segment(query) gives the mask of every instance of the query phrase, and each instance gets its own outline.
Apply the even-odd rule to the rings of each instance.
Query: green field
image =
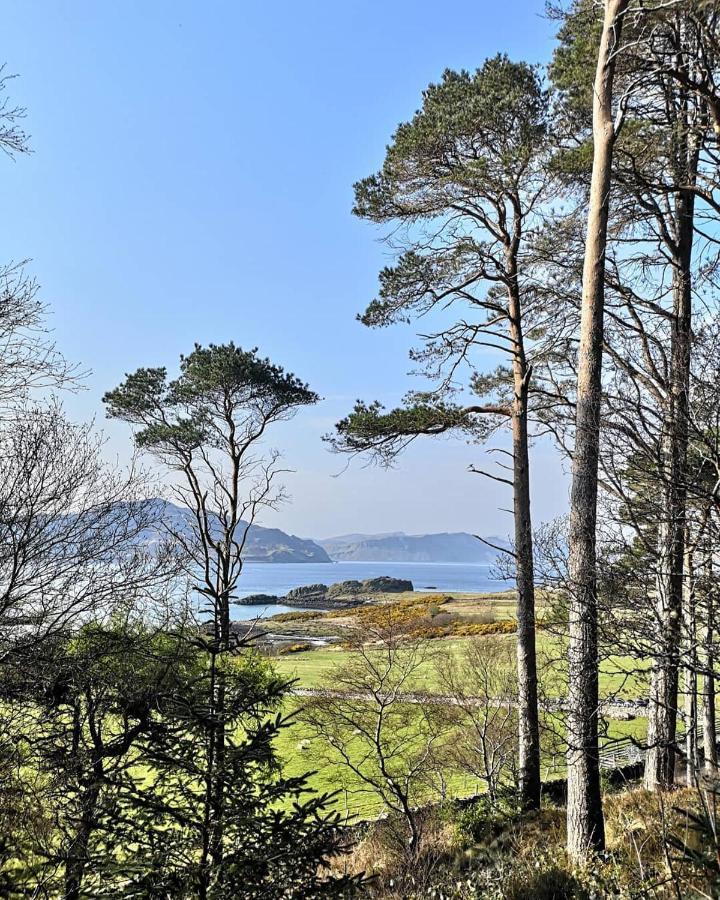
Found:
[[[325,792],[335,795],[331,804],[345,819],[375,818],[383,811],[381,801],[373,794],[368,792],[353,775],[339,765],[328,763],[324,758],[324,749],[319,741],[315,739],[301,722],[297,722],[283,731],[276,743],[278,754],[282,761],[284,773],[290,776],[298,776],[310,773],[309,786],[321,793]],[[450,775],[448,779],[448,794],[454,797],[471,796],[482,789],[476,780],[464,776]],[[301,711],[301,703],[297,700],[291,700],[286,703],[285,713]]]
[[[277,748],[286,773],[297,776],[311,770],[310,785],[320,792],[337,792],[333,805],[344,815],[370,818],[382,811],[378,799],[361,791],[358,782],[338,765],[327,762],[325,749],[309,732],[300,720],[285,730],[278,741]],[[334,687],[333,672],[350,661],[351,651],[339,645],[289,654],[274,658],[274,667],[284,676],[295,679],[297,687],[309,688]],[[601,695],[605,698],[637,699],[646,695],[647,685],[645,661],[619,656],[610,656],[601,666]],[[538,632],[538,664],[542,689],[547,698],[557,698],[566,695],[565,671],[566,639],[541,628]],[[446,637],[430,641],[430,658],[419,669],[408,690],[444,693],[441,670],[434,659],[449,655],[459,659],[468,642],[486,638]],[[501,621],[511,618],[514,611],[514,600],[509,594],[487,597],[459,596],[441,606],[442,610],[472,621],[480,618]],[[603,723],[603,743],[630,736],[641,741],[646,736],[646,718],[638,717],[624,721],[609,720]],[[458,797],[473,795],[481,790],[481,784],[470,777],[450,775],[447,782],[448,795]],[[543,778],[548,779],[563,777],[565,768],[563,751],[552,752],[549,747],[545,749]],[[315,631],[336,632],[353,614],[338,612],[312,621]],[[302,697],[286,700],[286,711],[302,715]],[[492,640],[507,641],[509,648],[515,645],[515,634],[493,635]],[[555,730],[562,729],[563,715],[553,713],[552,720]],[[548,714],[547,725],[552,723]]]
[[[276,746],[285,774],[296,777],[311,772],[308,782],[310,787],[321,793],[325,792],[336,794],[331,805],[345,817],[371,818],[380,814],[382,809],[380,801],[372,795],[362,791],[362,787],[355,778],[338,764],[329,763],[325,758],[325,749],[318,740],[313,737],[300,720],[282,731],[276,742]],[[647,723],[645,718],[638,718],[628,721],[607,721],[603,727],[604,735],[602,744],[629,736],[641,741],[645,736]],[[484,790],[482,784],[472,777],[453,774],[447,780],[448,796],[456,798],[471,796]],[[561,752],[555,755],[545,751],[543,761],[543,780],[550,780],[563,777],[565,772],[564,756]],[[302,715],[302,702],[300,698],[286,700],[285,713]]]
[[[333,670],[346,664],[351,656],[350,651],[339,648],[331,647],[290,654],[278,657],[273,662],[278,672],[290,678],[296,679],[299,687],[314,688],[331,685]],[[611,656],[602,662],[600,674],[600,693],[603,698],[614,697],[625,699],[634,699],[647,695],[647,679],[644,673],[647,669],[647,662],[622,656]],[[539,671],[541,683],[548,696],[557,697],[565,695],[565,659],[566,645],[564,639],[540,629],[537,642]],[[430,660],[424,667],[414,688],[432,693],[442,693],[442,687],[434,663]],[[448,638],[435,641],[437,655],[443,654],[460,655],[464,646],[474,638]],[[515,635],[492,636],[494,640],[505,640],[514,645]]]

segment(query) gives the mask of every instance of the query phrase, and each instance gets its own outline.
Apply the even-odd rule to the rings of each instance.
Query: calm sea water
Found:
[[[510,585],[506,582],[494,580],[491,576],[491,566],[476,564],[377,562],[338,562],[329,564],[325,563],[280,564],[246,563],[238,588],[238,597],[259,593],[281,596],[293,588],[318,583],[329,584],[349,580],[360,580],[382,576],[389,576],[411,580],[416,590],[429,590],[467,592],[478,592],[509,589]],[[292,609],[283,605],[276,604],[264,606],[234,606],[233,619],[243,620],[269,616]]]

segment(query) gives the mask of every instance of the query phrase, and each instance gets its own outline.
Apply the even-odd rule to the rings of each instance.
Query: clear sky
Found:
[[[11,99],[27,107],[34,155],[0,165],[4,204],[0,233],[3,261],[31,258],[62,351],[91,370],[84,393],[66,402],[74,418],[96,417],[108,435],[108,452],[127,458],[130,432],[122,425],[104,423],[100,396],[139,365],[173,365],[195,342],[226,341],[256,347],[309,382],[326,399],[275,434],[294,473],[287,481],[294,502],[266,521],[305,536],[321,537],[349,531],[468,531],[506,534],[510,527],[507,490],[467,471],[470,462],[485,464],[484,449],[453,441],[419,443],[389,472],[355,463],[341,474],[345,461],[328,453],[320,439],[359,397],[395,404],[412,384],[407,357],[414,329],[368,330],[354,320],[374,294],[378,270],[388,259],[375,228],[350,216],[353,182],[377,169],[394,128],[419,106],[421,91],[447,68],[473,68],[498,51],[533,61],[545,61],[551,49],[552,24],[543,18],[543,0],[453,0],[444,4],[422,0],[334,0],[262,3],[251,0],[34,0],[13,0],[5,7],[3,60],[18,77],[10,86]],[[534,502],[538,520],[564,512],[568,486],[553,448],[541,445],[534,450]]]

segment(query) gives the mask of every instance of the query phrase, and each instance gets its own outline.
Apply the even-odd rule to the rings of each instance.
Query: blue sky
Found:
[[[294,502],[266,521],[309,537],[361,530],[508,532],[506,490],[466,471],[470,462],[483,462],[484,450],[453,440],[415,446],[392,472],[351,464],[329,454],[319,439],[360,397],[396,403],[409,387],[407,350],[413,343],[413,328],[369,331],[354,320],[374,294],[378,269],[389,259],[375,228],[350,216],[353,182],[377,169],[394,128],[419,106],[421,91],[447,68],[474,68],[498,51],[539,62],[548,58],[553,26],[542,17],[543,0],[459,0],[441,5],[423,0],[258,3],[223,0],[125,0],[121,3],[80,0],[14,1],[6,10],[3,60],[18,78],[9,86],[13,101],[26,106],[34,153],[13,163],[0,161],[5,214],[0,221],[3,260],[31,258],[61,350],[92,371],[82,394],[66,401],[74,418],[96,417],[108,435],[107,453],[127,458],[130,435],[123,425],[104,423],[100,397],[127,373],[142,365],[172,365],[194,342],[225,341],[256,347],[305,379],[326,399],[277,432],[274,439],[295,472],[287,481]],[[541,445],[534,452],[534,500],[537,518],[551,518],[565,510],[567,486],[553,448]]]

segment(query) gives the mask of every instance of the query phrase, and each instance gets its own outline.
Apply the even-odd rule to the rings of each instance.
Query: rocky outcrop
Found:
[[[321,584],[314,584],[295,588],[288,592],[285,600],[299,600],[325,598],[328,592],[328,586]]]
[[[350,580],[332,584],[327,590],[327,596],[332,598],[342,596],[355,595],[360,594],[363,590],[363,583],[357,580]]]
[[[385,576],[375,577],[361,581],[355,580],[345,581],[331,585],[327,590],[328,597],[353,596],[381,593],[397,593],[413,591],[414,587],[412,581]]]
[[[314,584],[293,589],[279,601],[286,605],[304,607],[312,609],[328,609],[333,608],[334,604],[328,599],[328,587],[323,584]]]
[[[271,605],[278,604],[282,601],[278,596],[265,594],[254,594],[235,600],[236,605]]]
[[[263,605],[278,604],[293,607],[326,610],[357,605],[354,600],[340,599],[336,595],[330,596],[330,588],[323,584],[314,584],[293,589],[284,596],[278,596],[262,594],[249,595],[236,601],[239,605]]]
[[[361,584],[361,589],[373,593],[400,593],[414,590],[413,583],[408,580],[395,578],[387,576],[380,576],[380,577],[364,580]]]

